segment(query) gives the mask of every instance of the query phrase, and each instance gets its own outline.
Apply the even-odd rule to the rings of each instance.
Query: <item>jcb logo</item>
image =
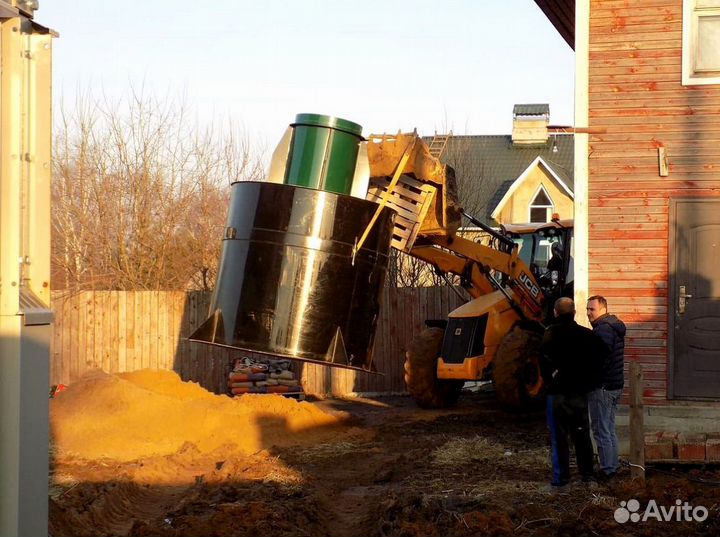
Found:
[[[540,292],[539,287],[535,286],[530,278],[525,272],[520,274],[519,280],[524,286],[531,294],[535,298],[539,297]]]

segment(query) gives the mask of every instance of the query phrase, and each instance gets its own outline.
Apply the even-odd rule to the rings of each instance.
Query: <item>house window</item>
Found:
[[[682,83],[686,85],[707,84],[720,84],[720,0],[683,0],[683,32],[682,55]]]
[[[551,221],[553,210],[553,205],[548,194],[542,185],[541,185],[532,202],[529,209],[529,221],[532,223],[543,223]]]

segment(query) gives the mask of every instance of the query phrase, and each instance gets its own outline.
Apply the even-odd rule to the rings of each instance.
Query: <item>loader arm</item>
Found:
[[[470,281],[472,287],[481,291],[478,296],[496,290],[501,282],[494,277],[492,272],[496,271],[506,276],[505,283],[513,292],[513,305],[523,317],[535,321],[541,321],[543,313],[544,296],[531,270],[518,256],[518,249],[516,245],[508,254],[491,246],[478,243],[459,236],[451,237],[434,236],[429,238],[435,246],[435,249],[441,248],[452,256],[456,256],[474,264],[473,270],[458,275],[472,274]],[[431,253],[426,249],[420,253],[415,250],[423,250],[416,247],[408,253],[414,256],[423,259],[419,254],[431,258],[437,254]]]

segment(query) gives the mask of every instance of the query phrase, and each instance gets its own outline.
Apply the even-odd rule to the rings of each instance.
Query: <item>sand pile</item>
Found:
[[[212,394],[195,383],[182,381],[176,373],[170,371],[143,370],[117,375],[94,373],[81,379],[50,401],[51,434],[59,452],[89,459],[107,458],[122,461],[175,453],[188,443],[205,453],[233,443],[242,453],[252,453],[272,447],[321,442],[337,433],[332,429],[344,421],[342,416],[329,414],[306,402],[300,402],[277,395],[247,395],[237,398]]]

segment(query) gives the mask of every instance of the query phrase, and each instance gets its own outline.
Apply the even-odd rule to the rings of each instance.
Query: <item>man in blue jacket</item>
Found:
[[[598,450],[600,470],[598,477],[607,479],[615,476],[619,467],[619,459],[618,442],[615,424],[616,407],[623,391],[624,381],[623,371],[624,365],[624,341],[626,330],[624,323],[614,315],[607,314],[607,300],[602,296],[596,295],[589,298],[587,304],[587,315],[595,333],[602,339],[610,351],[601,373],[600,386],[589,394],[588,403],[593,434]]]

